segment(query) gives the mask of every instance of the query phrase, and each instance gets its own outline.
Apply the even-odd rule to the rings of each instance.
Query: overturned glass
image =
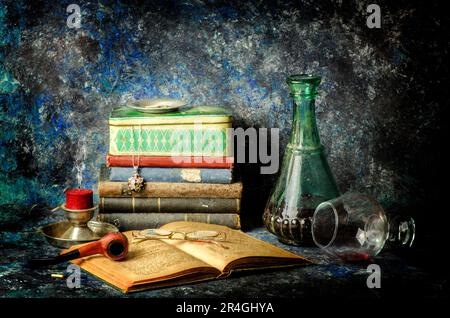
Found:
[[[343,261],[359,261],[366,260],[377,255],[382,250],[388,248],[411,247],[415,238],[415,221],[410,217],[387,215],[379,203],[373,198],[364,194],[352,193],[347,193],[337,198],[323,202],[318,205],[313,215],[311,230],[314,243],[330,255],[337,257]]]

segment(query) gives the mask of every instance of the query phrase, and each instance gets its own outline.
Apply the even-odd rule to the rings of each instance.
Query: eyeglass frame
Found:
[[[142,240],[158,240],[162,239],[177,240],[181,240],[197,242],[213,242],[217,243],[218,241],[222,242],[226,241],[226,233],[217,231],[206,231],[202,230],[187,232],[167,230],[162,230],[169,232],[165,235],[156,233],[148,235],[142,235],[142,232],[147,231],[156,231],[161,229],[146,229],[138,232],[137,236],[134,231],[132,233],[133,239]],[[216,234],[215,236],[205,237],[193,238],[189,238],[189,234],[196,233],[199,232],[215,232]],[[182,234],[182,238],[175,238],[174,236],[178,234]],[[222,235],[223,237],[219,239],[216,237]],[[138,235],[141,234],[141,236]]]

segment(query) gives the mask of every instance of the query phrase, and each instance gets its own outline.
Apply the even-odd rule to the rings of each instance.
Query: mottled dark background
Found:
[[[285,146],[290,128],[292,109],[285,81],[286,75],[303,72],[321,75],[323,79],[317,105],[318,124],[330,163],[342,192],[352,190],[373,194],[388,208],[401,208],[418,214],[419,219],[438,214],[435,203],[443,198],[445,190],[436,182],[443,178],[442,138],[448,130],[442,125],[444,101],[448,106],[447,67],[448,30],[442,9],[433,1],[414,3],[410,1],[233,1],[151,1],[141,4],[137,1],[0,1],[0,205],[10,206],[13,212],[0,214],[0,227],[12,227],[23,218],[39,212],[25,208],[35,204],[52,206],[62,202],[64,189],[69,186],[96,187],[99,166],[104,162],[108,147],[108,115],[113,106],[131,97],[166,96],[183,98],[191,104],[208,104],[221,105],[234,111],[235,126],[281,128],[281,150]],[[238,166],[245,184],[244,214],[255,216],[252,222],[258,222],[275,176],[260,175],[257,163]],[[66,26],[66,8],[71,3],[78,3],[82,8],[81,29],[71,29]],[[370,29],[366,26],[367,6],[370,2],[379,4],[382,11],[382,28]]]

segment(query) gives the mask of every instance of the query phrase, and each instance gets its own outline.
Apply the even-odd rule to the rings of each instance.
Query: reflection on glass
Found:
[[[389,219],[381,206],[375,199],[365,195],[356,193],[347,193],[339,197],[319,204],[314,213],[312,221],[312,236],[315,244],[330,254],[338,257],[344,261],[352,261],[365,260],[377,255],[387,244],[391,247],[407,246],[411,246],[415,237],[415,228],[414,219],[407,217],[394,217]]]

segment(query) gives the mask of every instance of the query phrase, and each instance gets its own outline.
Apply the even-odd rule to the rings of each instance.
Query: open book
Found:
[[[126,293],[148,289],[177,285],[225,277],[237,270],[246,270],[262,268],[274,268],[301,265],[307,265],[309,261],[299,256],[252,237],[240,231],[217,225],[193,222],[175,222],[163,225],[160,229],[183,232],[204,231],[214,231],[225,233],[226,239],[218,244],[185,240],[146,240],[138,242],[133,239],[132,231],[124,232],[129,240],[129,253],[125,260],[119,261],[112,261],[102,255],[96,255],[72,261],[83,269],[121,290]]]

